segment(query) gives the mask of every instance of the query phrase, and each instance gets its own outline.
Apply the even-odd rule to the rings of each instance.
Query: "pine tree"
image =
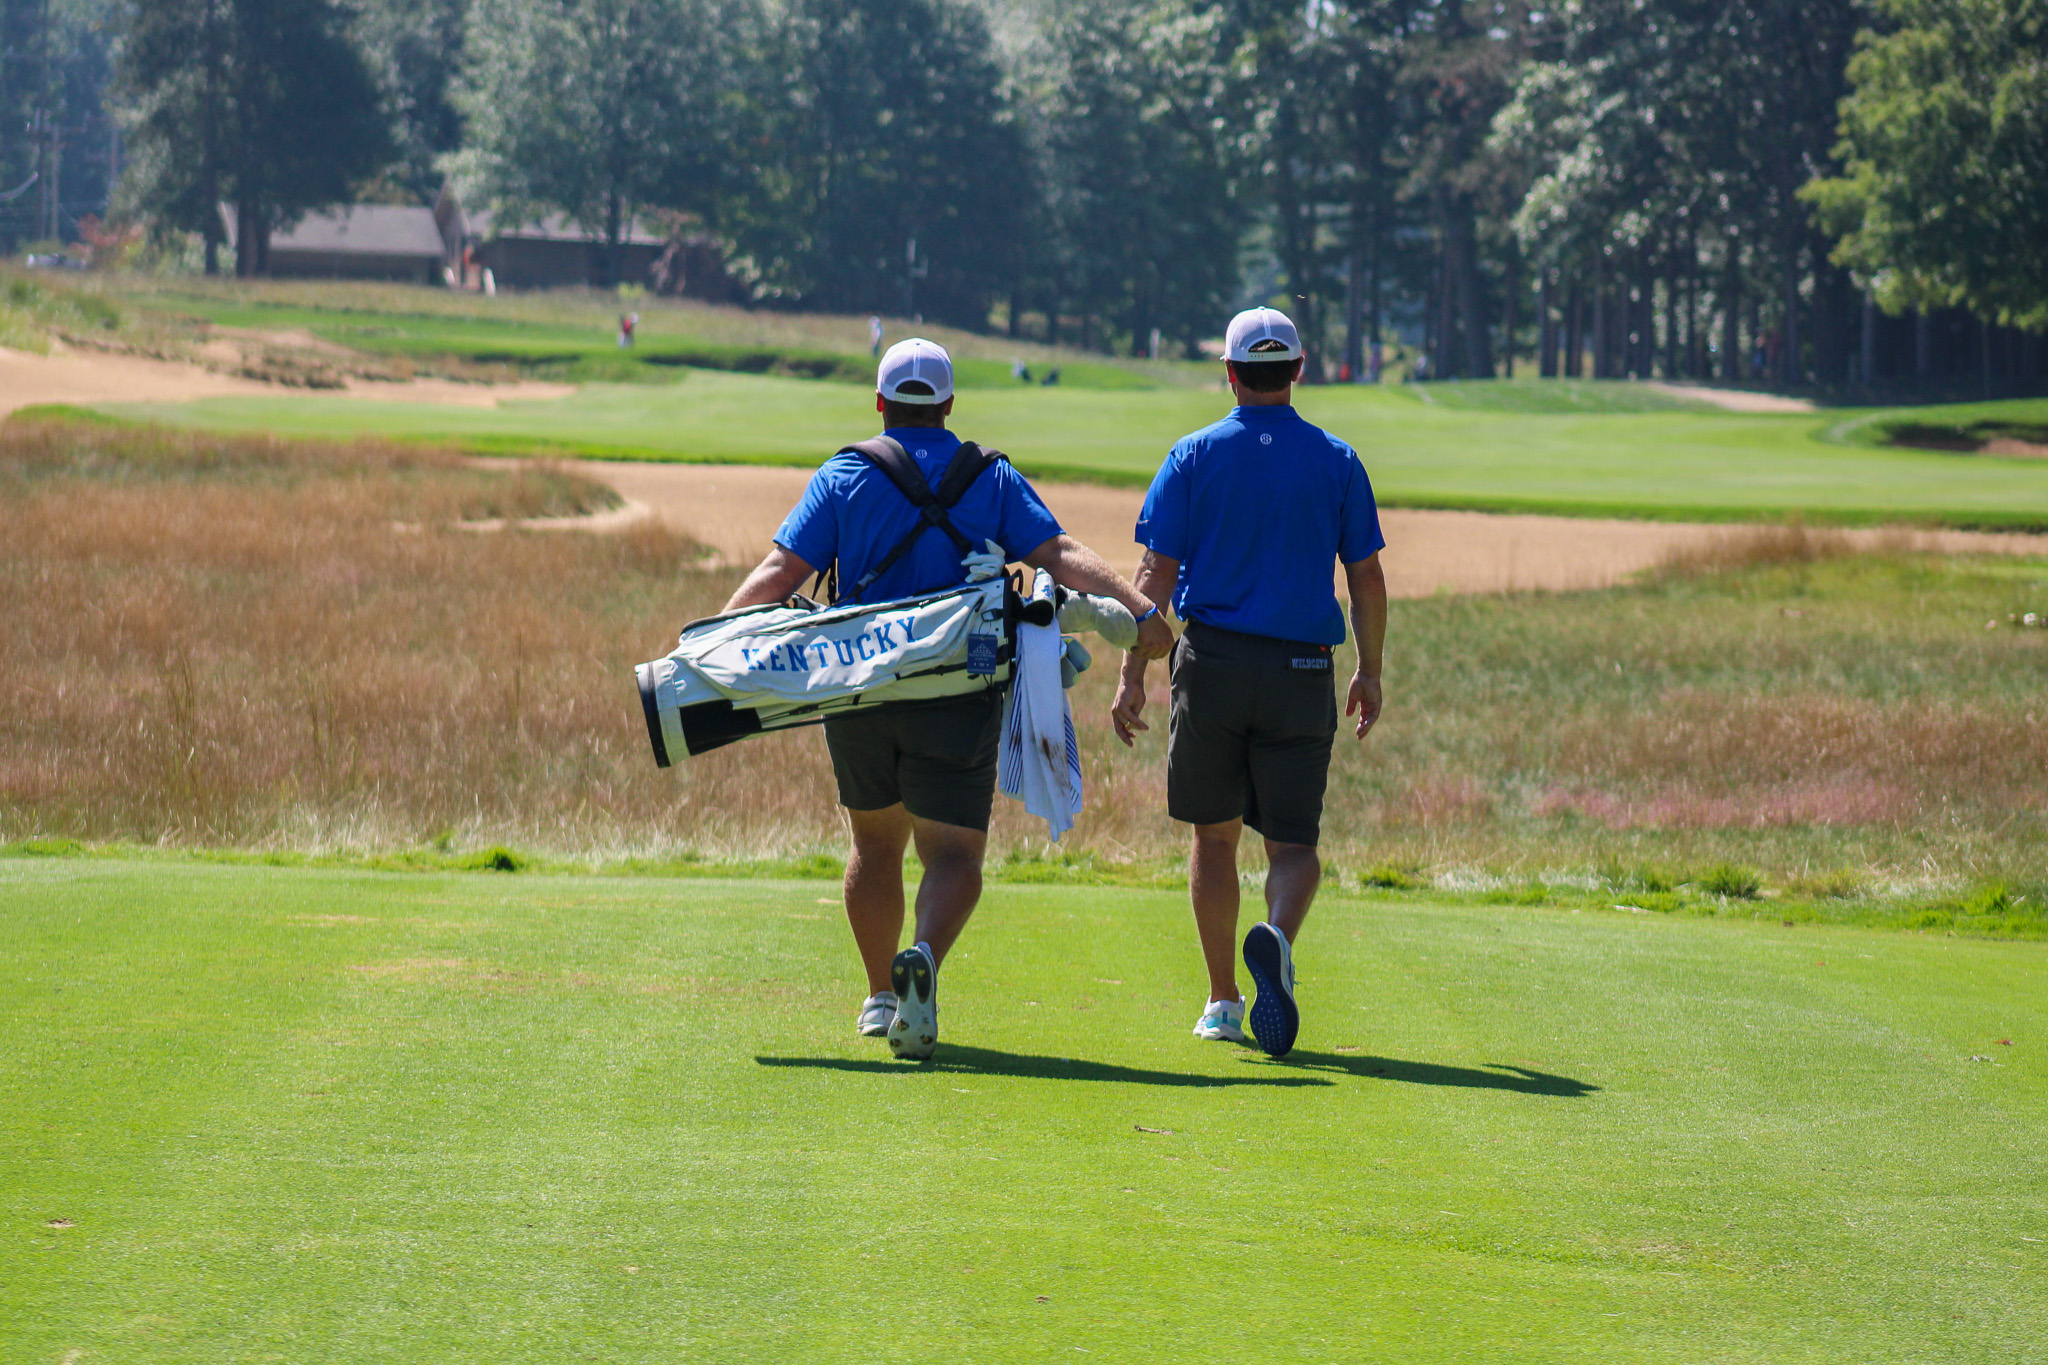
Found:
[[[730,169],[720,144],[732,133],[727,106],[741,76],[736,60],[751,15],[743,4],[708,5],[704,0],[478,0],[468,22],[466,63],[454,100],[468,122],[468,146],[450,163],[472,197],[490,206],[504,223],[522,223],[560,212],[602,244],[600,283],[618,283],[621,244],[641,211],[658,208],[703,212],[713,207]]]

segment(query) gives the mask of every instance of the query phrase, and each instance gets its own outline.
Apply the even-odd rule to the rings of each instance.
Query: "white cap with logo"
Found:
[[[1226,336],[1226,359],[1237,362],[1258,362],[1287,361],[1301,358],[1304,353],[1296,327],[1284,313],[1268,307],[1258,307],[1238,313],[1230,322]]]
[[[921,338],[910,338],[895,344],[883,354],[878,368],[877,392],[891,402],[919,405],[938,405],[953,396],[953,374],[949,355],[941,345]]]

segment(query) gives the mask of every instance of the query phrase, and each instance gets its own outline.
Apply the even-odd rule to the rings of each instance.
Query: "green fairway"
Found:
[[[1854,421],[1856,414],[1748,415],[1698,408],[1624,384],[1530,383],[1386,388],[1332,386],[1299,390],[1300,411],[1358,447],[1388,505],[1521,509],[1655,517],[1725,519],[1802,513],[1818,521],[1921,520],[1990,525],[2048,525],[2048,462],[1865,446],[1828,433]],[[481,409],[323,397],[221,398],[182,404],[115,405],[106,411],[129,418],[296,435],[367,433],[448,440],[491,451],[557,449],[594,455],[808,464],[873,428],[872,395],[852,385],[686,370],[676,385],[591,385],[564,399]],[[1229,400],[1219,392],[1171,388],[1122,392],[1032,388],[963,394],[956,428],[1008,452],[1028,472],[1143,484],[1176,438],[1223,415]]]
[[[1189,1038],[1201,979],[1180,893],[995,885],[945,976],[941,1061],[905,1066],[850,1030],[860,992],[832,883],[385,874],[72,858],[0,860],[0,1198],[13,1231],[0,1254],[0,1332],[9,1361],[441,1361],[1259,1360],[1413,1362],[1999,1362],[2029,1359],[2048,1335],[2048,1259],[2044,951],[2040,945],[1725,921],[1332,898],[1315,913],[1300,959],[1308,1022],[1288,1063]]]
[[[514,371],[551,378],[664,382],[680,367],[779,373],[872,385],[874,370],[863,323],[849,316],[770,314],[749,327],[738,310],[682,305],[670,300],[626,299],[583,291],[487,299],[475,294],[369,285],[353,299],[315,283],[283,294],[311,292],[301,299],[247,296],[241,290],[146,293],[130,296],[147,313],[272,334],[301,330],[323,341],[374,356],[448,359],[513,367]],[[894,321],[888,339],[898,340],[912,331],[936,331],[952,341],[956,354],[956,384],[961,388],[1016,387],[1011,359],[1027,359],[1040,379],[1054,367],[1066,387],[1128,389],[1194,382],[1192,365],[1090,358],[1037,345]],[[626,311],[641,313],[634,348],[617,346],[615,322]]]

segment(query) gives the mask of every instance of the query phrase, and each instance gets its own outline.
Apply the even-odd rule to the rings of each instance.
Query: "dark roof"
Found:
[[[352,205],[310,212],[289,228],[273,232],[270,243],[272,253],[297,251],[428,257],[441,261],[448,252],[431,208],[387,205]],[[222,206],[231,246],[237,224],[230,206]]]
[[[546,215],[537,222],[506,229],[497,228],[491,210],[481,210],[465,214],[465,228],[470,235],[483,239],[552,241],[587,243],[603,240],[602,231],[585,231],[565,215],[558,213]],[[627,224],[621,240],[629,244],[660,246],[666,242],[666,235],[649,229],[647,225],[638,221]]]

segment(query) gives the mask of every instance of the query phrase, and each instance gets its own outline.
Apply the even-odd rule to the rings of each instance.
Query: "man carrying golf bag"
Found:
[[[725,611],[782,602],[816,574],[826,574],[837,603],[876,603],[946,590],[1013,560],[1046,571],[1062,587],[1114,598],[1139,618],[1138,656],[1164,658],[1173,639],[1157,608],[1092,551],[1065,535],[1034,489],[999,455],[962,442],[944,426],[954,404],[951,359],[935,342],[911,338],[890,348],[879,363],[876,406],[885,421],[882,436],[841,451],[824,464],[777,533],[770,552],[727,603]],[[831,717],[824,723],[841,804],[847,809],[853,844],[845,879],[845,910],[868,980],[857,1028],[863,1036],[886,1036],[898,1057],[929,1058],[937,1039],[936,971],[978,903],[1003,710],[994,689],[966,696]],[[917,895],[913,946],[898,951],[905,911],[902,860],[913,839],[925,871]]]

